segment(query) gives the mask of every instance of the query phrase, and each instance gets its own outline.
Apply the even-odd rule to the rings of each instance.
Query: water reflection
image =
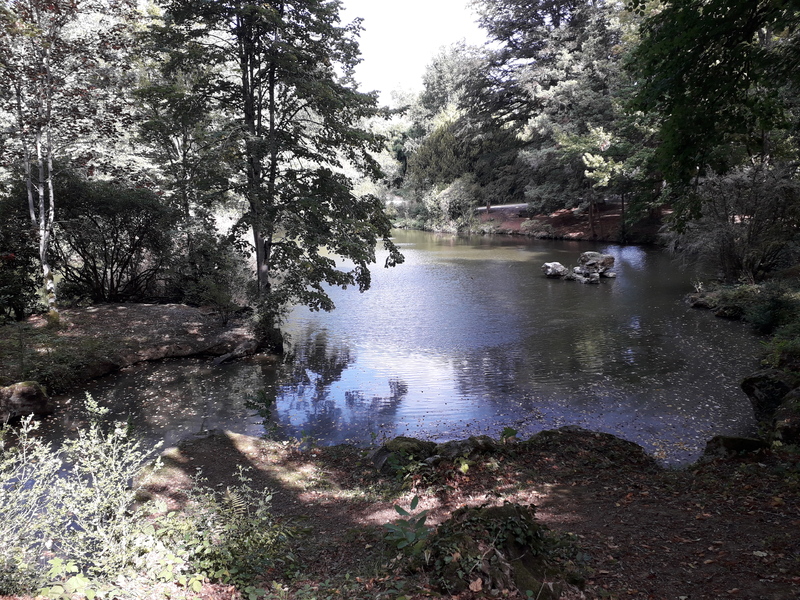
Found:
[[[310,437],[323,444],[350,442],[366,446],[381,437],[406,434],[444,441],[484,432],[496,436],[508,425],[526,436],[542,429],[573,424],[616,434],[639,443],[670,463],[694,459],[711,435],[748,433],[754,425],[749,403],[738,387],[738,380],[754,366],[759,343],[746,328],[688,308],[680,299],[690,289],[690,276],[677,270],[662,253],[641,248],[483,237],[469,239],[401,231],[394,240],[404,249],[406,264],[391,270],[376,269],[370,292],[331,290],[338,310],[325,314],[297,308],[286,325],[291,343],[291,360],[279,365],[250,360],[214,368],[201,360],[142,367],[128,375],[97,384],[96,391],[119,414],[131,413],[150,438],[166,437],[168,443],[215,428],[227,428],[256,436],[268,430],[287,437]],[[545,260],[573,264],[584,250],[603,250],[616,255],[618,278],[592,287],[544,278],[539,268]]]

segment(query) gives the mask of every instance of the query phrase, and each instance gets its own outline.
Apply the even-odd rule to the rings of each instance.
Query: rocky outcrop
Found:
[[[771,425],[774,420],[776,411],[787,395],[800,384],[797,377],[779,369],[766,369],[757,372],[745,378],[741,383],[741,387],[750,400],[753,407],[755,418],[759,423]]]
[[[766,369],[751,375],[743,380],[741,387],[748,396],[752,404],[755,416],[764,433],[765,439],[773,441],[778,441],[785,444],[800,444],[800,377],[792,373],[778,369]]]
[[[615,262],[615,256],[596,252],[583,252],[579,259],[579,265],[574,268],[574,272],[579,275],[588,276],[596,273],[597,274],[604,277],[614,277],[617,275],[612,272]]]
[[[0,423],[4,423],[10,420],[32,414],[37,416],[52,414],[54,409],[49,397],[42,386],[35,382],[20,382],[9,386],[0,388]]]
[[[615,261],[615,257],[611,255],[594,252],[584,252],[579,258],[579,264],[570,271],[567,267],[558,262],[543,263],[542,269],[545,275],[550,278],[557,278],[591,284],[599,284],[601,277],[612,278],[616,277],[616,273],[612,271]]]

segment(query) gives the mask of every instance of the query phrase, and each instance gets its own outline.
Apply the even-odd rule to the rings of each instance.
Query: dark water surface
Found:
[[[468,238],[402,231],[395,238],[407,261],[395,269],[374,268],[372,289],[363,295],[352,289],[331,291],[338,310],[326,314],[295,308],[286,325],[294,360],[281,365],[255,359],[214,367],[207,360],[182,360],[139,366],[91,385],[92,395],[121,415],[129,415],[149,440],[164,439],[168,445],[211,429],[227,429],[258,436],[268,429],[280,437],[309,437],[321,445],[347,442],[368,446],[384,437],[404,434],[441,441],[485,433],[495,437],[508,425],[525,437],[542,430],[572,424],[612,433],[638,443],[669,464],[693,461],[713,434],[750,434],[755,426],[749,402],[737,385],[741,378],[756,367],[760,341],[742,324],[714,318],[710,313],[689,308],[681,299],[692,290],[692,274],[680,270],[659,250],[574,242],[533,241],[499,236]],[[544,278],[539,267],[550,260],[572,265],[585,250],[599,250],[615,255],[618,278],[593,286]],[[257,408],[272,405],[266,423]]]

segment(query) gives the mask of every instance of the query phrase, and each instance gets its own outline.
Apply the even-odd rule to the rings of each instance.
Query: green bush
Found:
[[[182,513],[171,512],[158,519],[156,525],[157,535],[168,547],[180,549],[185,560],[193,572],[200,573],[209,579],[232,583],[241,589],[251,584],[261,575],[268,571],[291,564],[295,558],[286,547],[295,534],[292,528],[275,520],[271,512],[271,493],[267,490],[257,490],[251,487],[251,480],[241,468],[238,473],[239,485],[227,489],[222,493],[201,485],[196,485],[192,491],[188,508]]]
[[[744,310],[744,319],[750,323],[759,333],[770,334],[794,321],[800,320],[800,303],[793,293],[793,289],[788,283],[779,281],[771,281],[763,285],[759,293]]]
[[[90,597],[105,593],[118,598],[133,597],[145,589],[148,595],[174,595],[179,591],[198,591],[205,580],[230,582],[253,592],[252,581],[266,570],[283,564],[293,558],[285,547],[294,530],[277,522],[270,513],[270,493],[253,489],[244,473],[240,473],[240,484],[221,493],[196,483],[185,510],[167,513],[164,506],[137,502],[137,494],[148,480],[140,471],[149,454],[122,423],[106,423],[107,414],[87,395],[89,426],[56,451],[32,435],[37,425],[28,419],[16,430],[3,430],[4,439],[0,439],[0,539],[0,595],[37,593],[50,598],[67,598],[75,592]],[[156,472],[159,462],[145,472]]]
[[[776,368],[784,368],[795,371],[800,371],[800,319],[791,322],[777,329],[771,339],[765,343],[766,351],[766,357],[764,361],[767,365]]]
[[[41,270],[38,253],[38,243],[26,210],[26,205],[15,196],[0,198],[0,324],[5,320],[15,320],[20,321],[41,308],[39,293],[42,281]]]

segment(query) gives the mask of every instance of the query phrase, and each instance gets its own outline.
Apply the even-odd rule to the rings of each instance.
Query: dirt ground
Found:
[[[547,237],[558,239],[599,241],[603,242],[654,243],[657,239],[658,233],[663,223],[663,219],[669,211],[665,210],[641,220],[633,226],[623,224],[623,210],[621,204],[600,204],[592,220],[587,211],[580,212],[568,209],[562,209],[549,214],[529,215],[526,208],[519,204],[512,207],[495,206],[490,208],[489,213],[482,209],[478,214],[481,223],[494,225],[496,233],[515,235],[525,234],[524,225],[527,220],[534,220],[543,226],[542,229],[550,233]]]
[[[142,361],[201,355],[222,355],[250,339],[251,335],[244,322],[232,319],[223,322],[220,315],[209,309],[178,304],[102,304],[81,308],[70,308],[60,311],[60,326],[52,327],[43,315],[34,315],[23,324],[11,323],[0,326],[0,386],[19,381],[33,379],[46,386],[50,393],[61,393],[84,382]]]
[[[295,446],[223,433],[167,453],[169,468],[149,490],[179,506],[190,476],[200,469],[212,487],[233,485],[237,464],[249,469],[255,483],[273,490],[273,509],[287,519],[298,519],[307,530],[298,553],[303,575],[296,581],[282,580],[280,574],[270,574],[264,585],[283,590],[280,598],[390,598],[401,580],[406,598],[441,597],[430,586],[424,573],[409,573],[391,559],[395,552],[383,540],[383,525],[397,519],[393,504],[408,507],[413,495],[421,497],[419,509],[430,509],[429,524],[439,524],[460,506],[496,505],[507,501],[536,506],[539,520],[555,531],[572,534],[585,560],[586,586],[570,598],[602,598],[655,600],[710,599],[787,600],[800,598],[800,455],[769,452],[717,460],[679,471],[662,469],[637,446],[609,435],[582,431],[561,431],[538,436],[534,441],[505,444],[491,456],[474,457],[466,473],[445,462],[399,481],[376,471],[363,451],[349,446],[300,450]],[[203,592],[206,598],[236,598],[235,590],[210,586]],[[493,596],[466,592],[456,597],[465,599]]]

